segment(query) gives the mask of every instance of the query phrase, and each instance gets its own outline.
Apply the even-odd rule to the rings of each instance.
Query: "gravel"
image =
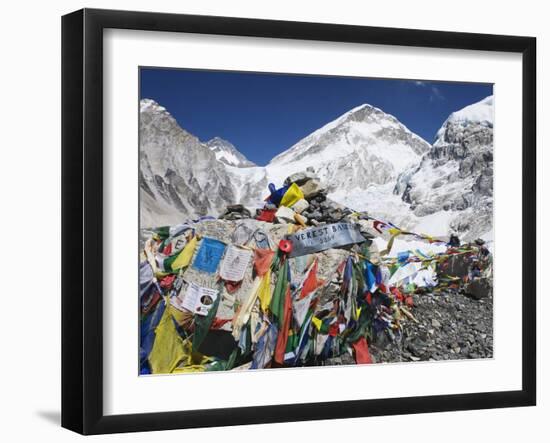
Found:
[[[374,362],[381,363],[412,361],[424,361],[493,358],[493,296],[478,300],[470,298],[457,291],[450,290],[439,294],[431,294],[413,295],[414,307],[410,310],[419,323],[407,319],[402,322],[403,333],[401,339],[390,340],[387,334],[380,334],[370,346],[371,354]]]

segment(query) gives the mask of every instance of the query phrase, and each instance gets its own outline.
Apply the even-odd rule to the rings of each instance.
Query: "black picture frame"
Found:
[[[84,9],[63,16],[62,21],[62,426],[83,434],[95,434],[326,419],[525,406],[536,405],[536,84],[536,38],[525,37],[401,29],[173,14]],[[300,404],[293,404],[105,416],[103,410],[103,300],[102,296],[103,278],[103,145],[103,31],[108,28],[307,40],[508,52],[522,54],[523,79],[522,160],[523,283],[521,296],[522,322],[522,389],[517,391],[491,392]]]

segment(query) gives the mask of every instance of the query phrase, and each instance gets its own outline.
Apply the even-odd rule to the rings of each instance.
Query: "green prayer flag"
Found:
[[[272,298],[271,303],[271,309],[275,322],[279,326],[281,326],[284,316],[284,301],[287,288],[288,284],[288,260],[284,260],[278,271],[276,284],[274,289]]]
[[[206,316],[195,315],[195,327],[192,344],[192,349],[197,352],[202,343],[207,335],[209,330],[217,311],[220,302],[221,296],[217,296],[214,303],[208,312]]]

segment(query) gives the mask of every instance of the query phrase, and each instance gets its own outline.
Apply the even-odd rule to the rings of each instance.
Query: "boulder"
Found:
[[[225,212],[218,218],[226,220],[237,220],[247,218],[251,218],[252,216],[251,212],[242,204],[231,205],[227,206]]]
[[[468,260],[465,256],[461,255],[452,256],[445,262],[440,265],[439,270],[442,275],[447,275],[453,277],[457,277],[461,279],[468,276],[469,270],[470,265]]]
[[[490,280],[486,278],[477,278],[465,285],[464,291],[466,295],[471,297],[477,300],[480,300],[489,296],[492,294],[492,285]]]
[[[299,186],[305,183],[310,180],[315,179],[316,177],[313,173],[309,171],[304,171],[306,172],[298,172],[291,175],[285,179],[284,184],[285,186],[289,186],[293,183],[295,183]]]
[[[293,209],[296,213],[300,214],[306,209],[309,207],[309,203],[304,199],[299,199],[292,207],[292,211]]]
[[[321,194],[326,192],[326,190],[317,179],[312,179],[305,182],[304,184],[300,185],[305,199],[308,200]]]
[[[294,217],[295,213],[292,209],[284,206],[281,206],[277,211],[275,215],[276,220],[280,223],[294,223],[295,221]]]

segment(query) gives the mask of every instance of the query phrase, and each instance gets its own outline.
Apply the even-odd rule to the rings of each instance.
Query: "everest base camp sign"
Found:
[[[359,231],[359,226],[352,223],[336,223],[312,228],[299,231],[286,237],[292,242],[293,247],[289,257],[295,257],[323,251],[329,249],[366,241]]]

